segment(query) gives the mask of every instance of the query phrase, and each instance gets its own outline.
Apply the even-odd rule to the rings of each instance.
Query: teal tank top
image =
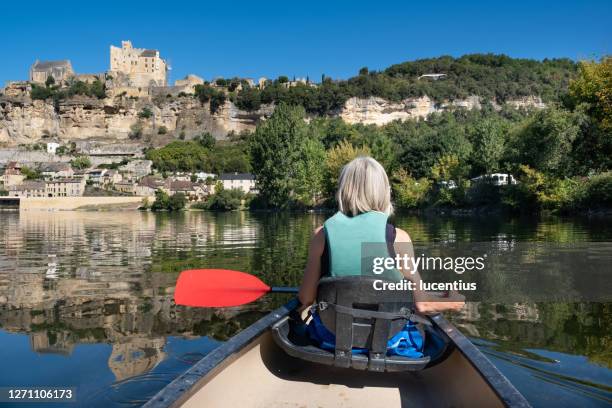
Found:
[[[373,274],[373,263],[375,258],[391,257],[387,244],[387,229],[388,215],[374,210],[351,217],[346,216],[343,212],[338,212],[324,223],[328,269],[327,275],[332,277],[353,276],[377,276],[383,279],[398,281],[403,278],[402,274],[396,269],[385,270],[382,274]]]

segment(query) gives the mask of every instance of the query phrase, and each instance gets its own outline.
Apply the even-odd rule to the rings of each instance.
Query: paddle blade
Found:
[[[175,303],[179,305],[198,307],[223,307],[238,306],[255,301],[270,291],[270,287],[254,276],[243,272],[220,269],[199,269],[182,271],[179,276],[174,295]]]

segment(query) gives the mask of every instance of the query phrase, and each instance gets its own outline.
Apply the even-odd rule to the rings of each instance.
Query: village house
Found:
[[[103,183],[103,179],[106,174],[108,170],[109,169],[105,169],[95,168],[96,169],[92,169],[87,172],[87,180],[91,182],[89,183],[94,186],[101,186]]]
[[[74,171],[69,163],[61,162],[50,162],[46,163],[39,164],[39,170],[42,176],[47,179],[64,178],[72,178],[74,175]]]
[[[57,150],[60,146],[60,144],[56,142],[49,142],[46,144],[47,152],[54,155],[56,154]]]
[[[157,179],[151,176],[146,176],[141,179],[139,183],[135,185],[134,192],[135,196],[154,196],[156,191],[164,186],[164,180]]]
[[[122,181],[123,177],[121,173],[115,170],[109,169],[102,177],[102,185],[105,186],[113,185]]]
[[[173,195],[178,193],[182,193],[186,196],[189,201],[199,201],[209,194],[206,188],[190,181],[176,180],[166,180],[163,190],[164,189],[169,195]]]
[[[217,176],[216,174],[203,172],[196,172],[198,173],[194,173],[197,179],[197,181],[201,181],[204,182],[207,180],[214,180]]]
[[[45,192],[48,197],[63,197],[82,196],[84,192],[85,188],[85,181],[81,179],[65,178],[67,179],[60,179],[50,180],[45,182]]]
[[[7,189],[12,186],[15,186],[22,183],[25,179],[25,175],[23,175],[19,169],[11,168],[7,167],[3,174],[1,178],[0,176],[0,181],[2,184],[3,189]]]
[[[224,189],[239,189],[246,193],[256,193],[255,178],[253,174],[249,173],[239,173],[235,172],[233,173],[225,173],[220,175],[219,179],[222,183]]]
[[[46,197],[45,182],[43,181],[26,181],[20,184],[11,186],[8,192],[10,197]]]
[[[86,181],[90,178],[89,177],[88,170],[84,169],[80,169],[78,170],[74,170],[74,173],[72,177],[73,178],[81,180],[82,179]]]
[[[120,182],[114,183],[114,190],[118,191],[118,192],[130,194],[135,195],[136,188],[136,184],[133,183],[133,182],[128,182],[124,181]]]
[[[30,67],[29,80],[30,82],[44,84],[49,77],[53,77],[55,83],[59,84],[66,81],[70,77],[74,76],[74,72],[71,64],[69,60],[49,61],[42,61],[36,60],[34,64]]]

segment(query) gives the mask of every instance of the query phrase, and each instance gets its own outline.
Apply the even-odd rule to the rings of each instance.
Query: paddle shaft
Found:
[[[277,293],[289,293],[294,294],[299,292],[299,288],[297,287],[271,287],[270,290],[270,292]]]

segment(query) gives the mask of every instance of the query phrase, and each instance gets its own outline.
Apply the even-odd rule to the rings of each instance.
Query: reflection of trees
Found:
[[[501,349],[523,354],[525,348],[536,348],[587,356],[590,361],[612,368],[612,334],[610,330],[612,323],[612,303],[538,303],[534,304],[509,305],[481,304],[473,313],[455,316],[453,320],[461,327],[468,325],[473,328],[470,334],[498,343]]]
[[[188,212],[176,214],[155,214],[135,212],[107,213],[56,213],[8,214],[0,219],[0,323],[3,330],[30,334],[32,349],[40,352],[70,354],[75,344],[90,343],[110,343],[113,347],[109,365],[119,380],[152,369],[164,356],[165,338],[170,335],[210,336],[223,341],[246,327],[263,313],[285,302],[288,296],[271,295],[243,308],[216,310],[184,308],[173,305],[172,296],[178,271],[190,268],[225,268],[254,273],[271,286],[295,286],[300,283],[312,231],[324,221],[325,215],[300,215],[281,213],[252,214],[241,212],[219,214]],[[471,335],[500,340],[504,347],[537,347],[588,355],[593,361],[610,365],[610,305],[539,304],[518,309],[506,306],[479,306],[458,320]],[[398,226],[406,229],[416,241],[425,242],[437,240],[454,242],[495,240],[500,242],[543,239],[557,241],[588,239],[603,239],[607,227],[604,221],[591,226],[590,221],[545,221],[547,225],[493,217],[482,218],[416,217],[398,215]],[[45,277],[50,254],[58,266],[57,278]],[[499,291],[509,287],[506,282],[493,275],[491,281]]]
[[[562,243],[609,240],[612,223],[611,218],[599,218],[589,217],[568,219],[550,216],[546,217],[538,217],[516,218],[500,215],[448,216],[436,214],[415,215],[398,215],[394,217],[395,224],[409,233],[415,242],[441,241],[460,242],[472,242],[496,240],[501,238],[525,241],[541,241]]]

